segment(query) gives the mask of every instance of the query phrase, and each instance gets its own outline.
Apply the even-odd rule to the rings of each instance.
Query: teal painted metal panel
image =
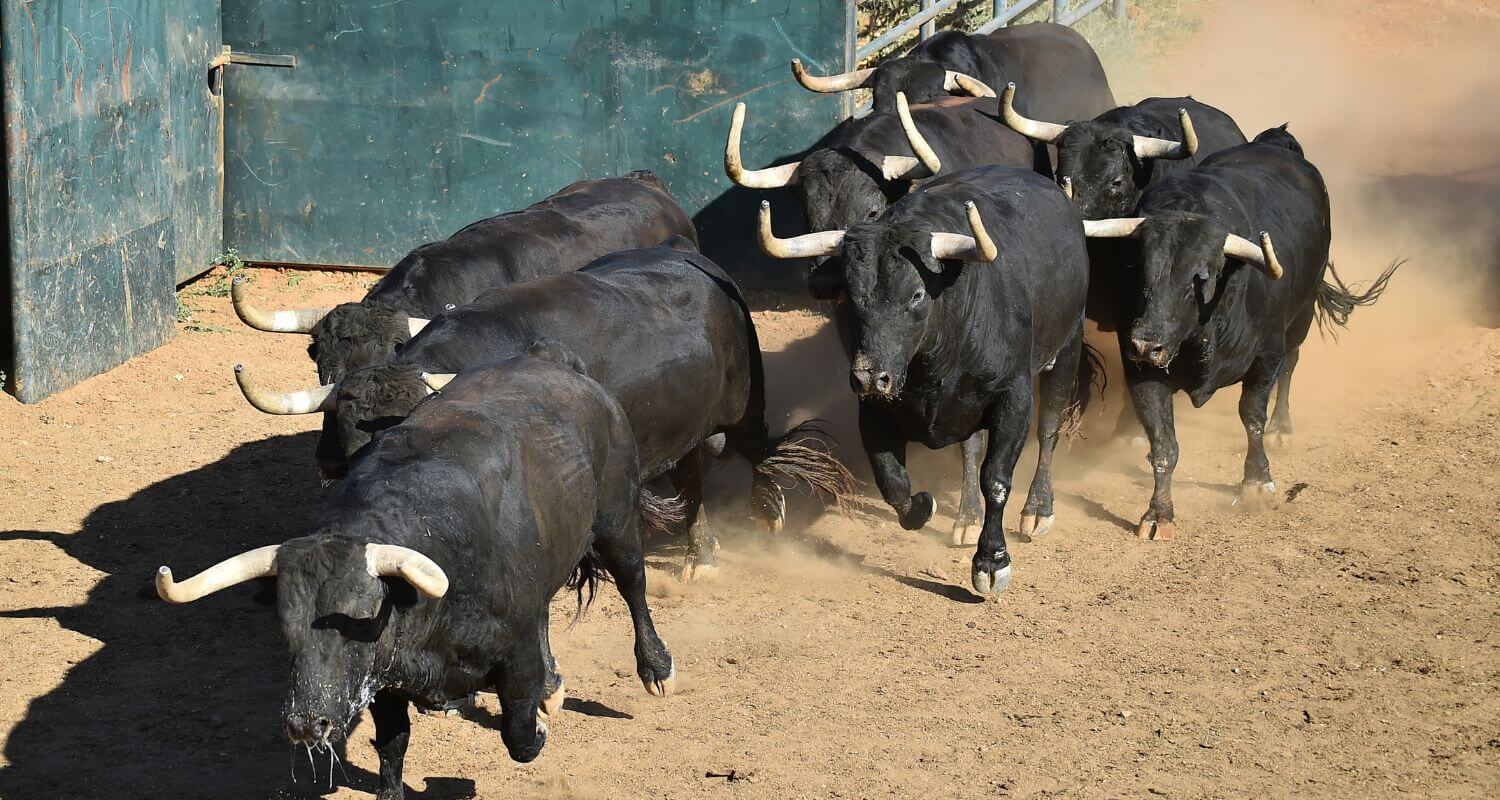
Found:
[[[745,149],[768,157],[805,148],[841,119],[840,98],[811,95],[789,80],[788,60],[798,56],[818,69],[838,72],[845,63],[846,0],[377,0],[224,0],[224,36],[236,51],[296,56],[295,69],[231,66],[227,81],[225,241],[251,260],[386,266],[420,242],[442,238],[471,221],[523,206],[572,181],[648,168],[661,175],[690,214],[723,205],[722,145],[735,100],[751,103],[753,121]]]
[[[218,3],[211,0],[76,2],[7,0],[0,15],[5,91],[9,304],[12,358],[9,389],[30,403],[160,344],[174,333],[176,278],[206,266],[219,246],[221,218],[215,162],[219,119],[205,81],[209,60],[219,47]]]

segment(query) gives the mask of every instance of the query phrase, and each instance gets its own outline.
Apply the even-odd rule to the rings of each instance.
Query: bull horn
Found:
[[[780,259],[808,258],[835,254],[841,249],[844,236],[843,230],[817,232],[785,239],[776,237],[772,231],[770,206],[768,201],[762,201],[759,212],[759,239],[762,250],[768,255]]]
[[[243,364],[235,364],[234,369],[236,381],[243,395],[252,406],[265,413],[279,415],[293,415],[306,414],[332,410],[334,403],[334,384],[326,384],[313,389],[281,393],[266,391],[259,388],[246,375]]]
[[[790,182],[800,163],[796,162],[755,170],[745,170],[741,157],[740,148],[742,131],[746,110],[745,102],[736,103],[726,144],[724,160],[725,172],[732,181],[740,186],[753,189],[769,189],[782,187]]]
[[[910,147],[915,155],[930,175],[937,175],[941,170],[942,164],[940,159],[925,138],[917,128],[911,114],[908,102],[904,92],[897,92],[897,109],[899,118]],[[911,178],[920,177],[912,174]]]
[[[1063,192],[1068,199],[1072,200],[1074,196],[1072,178],[1069,176],[1065,176],[1061,182],[1061,187]]]
[[[1133,136],[1133,148],[1138,158],[1145,159],[1168,159],[1177,160],[1190,158],[1196,153],[1199,145],[1194,126],[1186,109],[1179,108],[1178,114],[1183,134],[1182,142],[1141,136]]]
[[[291,310],[268,310],[254,307],[245,296],[243,277],[235,277],[231,284],[231,299],[235,312],[244,323],[255,329],[268,332],[297,333],[310,333],[316,324],[333,309],[327,307]]]
[[[982,262],[991,262],[998,257],[998,248],[987,233],[976,205],[972,200],[966,203],[966,212],[972,235],[937,232],[932,234],[931,253],[935,259],[953,259]]]
[[[405,580],[424,596],[434,599],[442,598],[449,589],[449,580],[442,568],[428,557],[412,549],[402,546],[377,543],[366,543],[366,561],[369,574],[375,577],[399,577]]]
[[[1023,116],[1014,109],[1013,103],[1016,90],[1016,84],[1012,82],[1007,84],[1001,100],[1001,111],[1003,120],[1007,126],[1026,137],[1046,143],[1053,143],[1063,134],[1067,126],[1058,124],[1033,120]]]
[[[994,90],[981,81],[968,75],[948,70],[945,74],[944,90],[954,94],[965,94],[975,97],[988,97],[992,98],[997,96]]]
[[[1275,253],[1269,232],[1263,231],[1259,235],[1259,244],[1233,234],[1228,234],[1224,247],[1225,255],[1259,266],[1271,279],[1276,280],[1282,277],[1284,270]]]
[[[1087,220],[1083,221],[1085,236],[1089,238],[1129,238],[1134,236],[1145,218],[1112,218],[1101,220]]]
[[[807,73],[799,59],[792,59],[791,70],[798,83],[810,91],[822,93],[832,93],[863,88],[865,84],[875,73],[875,68],[868,68],[825,76],[815,76]]]
[[[155,586],[161,599],[173,603],[187,603],[229,587],[252,580],[276,575],[275,557],[280,545],[269,545],[245,552],[218,563],[180,583],[174,581],[171,569],[166,565],[158,567],[155,578]]]
[[[415,336],[429,324],[432,320],[414,317],[408,317],[407,323],[410,336]]]
[[[420,378],[428,388],[434,392],[440,391],[444,388],[455,378],[457,373],[430,373],[424,372],[420,374]]]

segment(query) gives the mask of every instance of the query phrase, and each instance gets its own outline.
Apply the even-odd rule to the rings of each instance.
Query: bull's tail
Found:
[[[1084,416],[1093,394],[1096,390],[1102,401],[1107,382],[1107,374],[1102,354],[1085,340],[1079,358],[1071,402],[1065,410],[1059,426],[1060,433],[1067,438],[1073,438],[1081,434]]]
[[[800,484],[834,503],[841,512],[847,513],[846,502],[858,487],[852,473],[837,459],[832,450],[833,438],[819,426],[820,420],[812,420],[798,425],[778,437],[730,435],[730,444],[736,452],[750,462],[756,476],[753,501],[759,510],[779,520],[784,513],[783,489]]]
[[[1338,275],[1331,260],[1327,266],[1327,279],[1321,283],[1315,296],[1315,317],[1321,335],[1331,336],[1336,342],[1340,328],[1346,328],[1350,316],[1356,308],[1373,305],[1381,296],[1388,286],[1389,281],[1399,267],[1405,263],[1404,258],[1393,262],[1375,280],[1366,285],[1346,285]]]
[[[668,498],[659,496],[642,488],[640,493],[639,510],[642,526],[647,531],[662,533],[669,533],[686,520],[686,505],[680,496]]]
[[[591,545],[576,566],[572,575],[565,585],[565,589],[574,590],[577,594],[577,609],[571,624],[576,624],[593,601],[599,582],[610,582],[611,578],[597,552]]]

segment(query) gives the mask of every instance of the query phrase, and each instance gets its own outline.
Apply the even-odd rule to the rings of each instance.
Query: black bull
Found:
[[[963,497],[954,542],[967,544],[979,487],[983,488],[983,523],[973,561],[973,586],[982,593],[1002,590],[1010,578],[1010,561],[1001,524],[1013,473],[1029,428],[1035,387],[1039,395],[1039,464],[1023,512],[1022,534],[1037,535],[1051,528],[1054,507],[1049,467],[1059,430],[1084,401],[1093,365],[1084,353],[1083,322],[1088,266],[1081,215],[1055,184],[1031,171],[1005,167],[988,167],[941,176],[899,201],[874,222],[853,226],[842,238],[848,297],[834,312],[852,332],[853,357],[851,380],[859,394],[859,430],[883,498],[897,511],[903,527],[914,530],[927,524],[935,508],[929,492],[912,493],[904,456],[910,441],[938,449],[967,440]],[[996,261],[943,259],[936,252],[938,234],[970,230],[965,203],[972,201],[999,254]],[[975,462],[981,433],[989,434],[982,469]]]
[[[558,342],[582,359],[589,373],[617,397],[628,414],[638,442],[643,476],[648,480],[667,473],[684,498],[694,551],[686,570],[710,572],[715,568],[714,540],[706,525],[699,522],[703,449],[717,455],[725,447],[746,458],[754,468],[752,499],[758,518],[772,530],[780,530],[786,505],[779,480],[801,480],[837,499],[850,490],[850,477],[806,425],[773,438],[765,420],[765,386],[759,343],[747,306],[732,279],[682,238],[655,247],[624,251],[601,259],[583,269],[485,293],[471,303],[438,316],[385,364],[353,371],[333,387],[322,407],[330,412],[319,451],[337,453],[341,462],[327,467],[336,472],[379,431],[399,422],[430,391],[421,373],[452,373],[524,351],[539,337]]]
[[[1342,326],[1353,307],[1374,303],[1397,265],[1391,266],[1365,294],[1354,294],[1336,280],[1329,284],[1330,204],[1322,176],[1283,129],[1267,137],[1280,144],[1251,143],[1220,151],[1194,169],[1157,182],[1142,195],[1135,219],[1105,221],[1110,236],[1129,237],[1117,301],[1121,351],[1128,356],[1125,375],[1137,413],[1148,434],[1155,490],[1137,531],[1143,537],[1171,538],[1176,532],[1170,485],[1178,457],[1171,398],[1177,390],[1187,393],[1195,407],[1203,405],[1219,389],[1241,383],[1239,414],[1249,440],[1241,491],[1247,503],[1274,501],[1275,489],[1263,443],[1270,392],[1279,380],[1283,387],[1276,412],[1290,429],[1286,398],[1299,350],[1315,318]]]
[[[547,640],[549,601],[566,584],[591,589],[600,566],[613,577],[632,614],[637,674],[650,693],[665,697],[675,681],[674,661],[655,631],[649,612],[638,519],[641,490],[634,439],[624,412],[606,390],[577,371],[576,360],[552,348],[461,376],[368,448],[332,498],[316,529],[309,535],[243,554],[178,585],[164,566],[156,577],[162,598],[183,603],[248,579],[274,581],[279,622],[292,667],[284,724],[292,743],[328,752],[331,762],[352,721],[369,705],[380,762],[379,799],[396,800],[403,796],[402,765],[410,734],[409,702],[431,710],[484,688],[496,691],[502,707],[501,735],[512,759],[530,762],[546,743],[545,715],[560,707],[564,688]]]

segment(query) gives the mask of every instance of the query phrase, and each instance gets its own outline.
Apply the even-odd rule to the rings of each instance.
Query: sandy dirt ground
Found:
[[[537,762],[515,765],[500,744],[493,696],[462,717],[417,716],[406,771],[409,798],[1151,797],[1496,797],[1500,792],[1500,341],[1494,254],[1500,235],[1497,3],[1341,1],[1315,4],[1225,3],[1144,87],[1116,87],[1120,98],[1191,92],[1232,112],[1249,133],[1289,120],[1334,187],[1335,259],[1346,278],[1368,279],[1395,256],[1411,258],[1380,305],[1358,311],[1340,341],[1310,340],[1292,394],[1297,436],[1270,451],[1282,503],[1254,514],[1234,505],[1245,441],[1229,390],[1198,411],[1179,405],[1178,540],[1142,543],[1132,533],[1151,491],[1143,449],[1104,438],[1117,408],[1091,413],[1087,434],[1058,453],[1058,529],[1034,543],[1014,544],[1015,580],[997,603],[968,590],[968,552],[945,546],[958,483],[953,453],[914,455],[915,484],[939,496],[939,518],[923,533],[905,533],[872,494],[843,518],[796,497],[789,531],[773,540],[749,525],[742,465],[717,472],[709,512],[723,538],[722,573],[716,581],[680,584],[681,541],[652,542],[651,591],[658,627],[678,660],[679,693],[663,701],[645,695],[633,674],[628,614],[610,587],[574,628],[570,596],[555,604],[553,643],[571,694]],[[179,608],[155,600],[148,579],[160,563],[186,575],[229,554],[306,533],[320,495],[312,459],[316,419],[260,415],[237,395],[229,365],[247,361],[268,385],[298,387],[315,380],[302,337],[252,333],[234,321],[226,299],[196,296],[194,325],[167,346],[33,407],[0,398],[0,799],[368,797],[376,784],[368,720],[352,732],[342,773],[292,750],[279,733],[286,667],[271,614],[246,586]],[[816,310],[758,312],[777,422],[827,418],[846,461],[868,482],[838,347]],[[317,305],[358,296],[369,276],[256,272],[255,294],[277,305]],[[1031,480],[1028,449],[1016,485]]]

